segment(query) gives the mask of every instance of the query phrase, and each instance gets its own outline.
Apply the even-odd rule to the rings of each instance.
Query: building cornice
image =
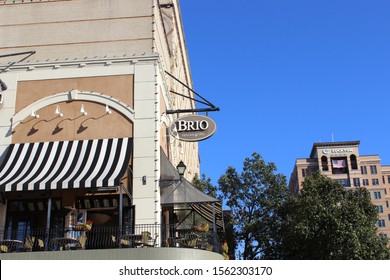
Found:
[[[123,57],[99,58],[86,58],[81,60],[63,61],[34,62],[28,61],[22,64],[21,63],[10,67],[4,70],[4,72],[15,72],[26,71],[54,69],[67,68],[81,68],[91,66],[105,66],[126,65],[126,64],[130,65],[146,63],[154,62],[159,59],[158,53],[152,53],[150,54],[145,54],[140,56],[132,55],[132,56],[124,54]],[[7,67],[5,64],[3,67]]]

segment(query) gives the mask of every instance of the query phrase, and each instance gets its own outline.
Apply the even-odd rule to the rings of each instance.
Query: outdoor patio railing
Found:
[[[122,249],[146,247],[163,247],[190,248],[211,251],[221,253],[220,239],[217,234],[207,230],[201,230],[193,228],[178,228],[174,225],[152,225],[144,224],[133,227],[103,226],[81,226],[66,228],[52,228],[49,230],[42,228],[21,228],[15,230],[0,228],[0,246],[2,252],[24,252],[66,250],[114,249],[115,248]]]

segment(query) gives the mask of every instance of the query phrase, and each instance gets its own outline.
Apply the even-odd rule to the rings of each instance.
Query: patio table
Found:
[[[0,245],[1,249],[0,252],[2,253],[19,251],[20,250],[23,248],[23,242],[19,240],[12,240],[9,239],[5,240],[0,240]]]
[[[66,237],[60,237],[58,238],[54,238],[50,240],[50,249],[55,251],[62,250],[69,250],[73,248],[77,249],[82,247],[78,239]]]

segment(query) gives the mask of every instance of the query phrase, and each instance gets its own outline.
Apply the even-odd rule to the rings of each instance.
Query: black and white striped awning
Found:
[[[0,169],[0,191],[16,191],[66,189],[108,187],[118,186],[127,169],[130,159],[132,147],[132,139],[126,138],[117,138],[115,139],[103,139],[68,141],[12,144],[9,148],[7,155]]]

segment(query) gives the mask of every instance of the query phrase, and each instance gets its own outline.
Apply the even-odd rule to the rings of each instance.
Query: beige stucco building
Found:
[[[68,238],[86,236],[87,243],[79,247],[88,248],[88,241],[92,242],[92,232],[100,226],[124,227],[119,234],[108,234],[115,247],[133,247],[140,240],[120,240],[124,236],[150,234],[154,247],[179,247],[179,232],[170,230],[175,218],[186,218],[177,211],[182,210],[216,225],[216,200],[198,193],[189,183],[195,174],[199,174],[200,163],[197,142],[184,142],[169,135],[169,127],[180,114],[169,114],[166,110],[195,109],[194,94],[183,85],[193,88],[189,62],[178,0],[51,0],[11,1],[0,1],[0,77],[9,88],[1,93],[0,130],[0,188],[2,199],[0,206],[0,225],[6,238],[17,239],[25,243],[26,234],[22,235],[18,232],[23,227],[26,231],[46,225],[46,236],[34,236],[34,249],[38,239],[44,242],[46,252],[50,247],[50,239],[56,235],[49,230],[62,227],[65,231],[57,234]],[[196,256],[191,250],[190,258],[220,258],[219,254],[211,254],[206,238],[196,238],[198,244],[184,247],[201,249]],[[85,224],[88,219],[94,222],[91,232],[73,232],[75,223]],[[174,168],[182,160],[187,167],[184,179],[179,178]],[[181,184],[188,184],[188,193],[177,193]],[[91,258],[87,251],[77,250],[80,258]],[[90,249],[101,249],[98,245],[90,243]],[[6,237],[6,232],[16,231],[13,236]],[[180,258],[186,258],[181,247]],[[78,215],[80,221],[74,221],[74,215]],[[124,254],[124,258],[138,258]]]
[[[290,192],[295,195],[299,193],[301,187],[305,177],[313,172],[318,172],[337,181],[344,187],[349,188],[365,187],[369,190],[373,204],[377,206],[378,212],[378,232],[390,238],[390,210],[389,206],[390,198],[390,166],[383,166],[379,155],[360,155],[359,150],[360,141],[348,141],[345,142],[314,143],[309,158],[301,158],[297,159],[289,183]]]

